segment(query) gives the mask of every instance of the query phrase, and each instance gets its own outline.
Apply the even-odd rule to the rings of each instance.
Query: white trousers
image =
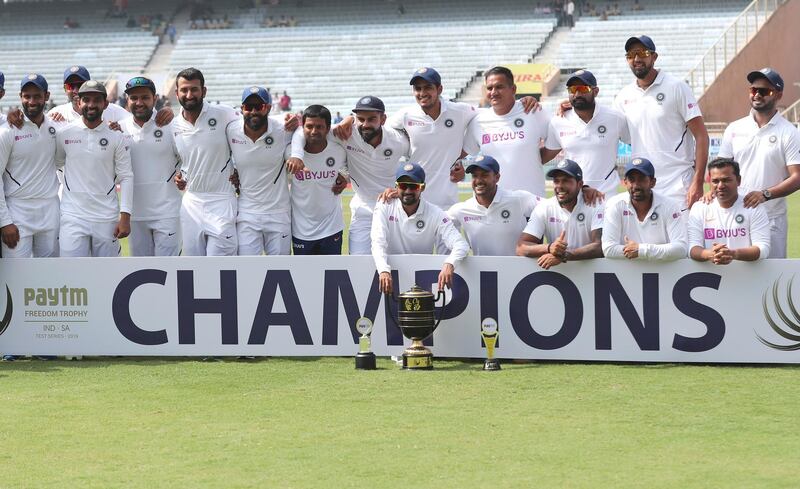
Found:
[[[130,256],[179,256],[181,249],[181,238],[179,217],[155,220],[139,221],[131,221],[131,233],[128,240],[130,247]]]

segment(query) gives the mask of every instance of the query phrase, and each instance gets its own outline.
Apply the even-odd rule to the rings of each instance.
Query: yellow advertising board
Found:
[[[553,83],[558,81],[559,73],[558,68],[551,64],[537,63],[535,64],[521,64],[505,65],[513,72],[518,94],[548,94]]]

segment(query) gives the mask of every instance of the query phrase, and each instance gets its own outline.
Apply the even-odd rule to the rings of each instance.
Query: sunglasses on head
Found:
[[[574,94],[578,93],[583,94],[589,93],[592,91],[592,87],[585,85],[574,85],[566,87],[569,94]]]
[[[628,51],[625,55],[626,59],[631,60],[638,56],[640,58],[647,58],[652,55],[652,51],[645,49],[634,50]]]
[[[405,190],[409,189],[414,190],[422,189],[423,188],[425,184],[423,183],[401,182],[396,182],[396,184],[397,188],[401,190]]]
[[[262,103],[252,104],[247,103],[249,104],[244,104],[242,105],[243,109],[249,111],[249,112],[258,111],[262,111],[266,109],[267,104]]]
[[[78,82],[64,83],[64,89],[68,91],[75,91],[79,89],[83,84],[83,80]]]
[[[749,91],[752,96],[754,96],[757,94],[763,97],[771,96],[775,94],[775,90],[770,88],[755,87],[751,87],[750,86]]]

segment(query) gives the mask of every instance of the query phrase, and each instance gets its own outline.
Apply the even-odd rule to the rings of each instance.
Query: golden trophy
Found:
[[[362,335],[359,339],[359,351],[356,356],[355,361],[355,368],[358,369],[372,370],[376,369],[376,357],[374,353],[370,351],[371,345],[370,335],[373,328],[373,323],[368,317],[361,317],[356,321],[355,326],[356,330]]]
[[[431,351],[422,344],[423,340],[431,336],[439,324],[444,313],[443,306],[439,319],[435,320],[435,304],[440,297],[444,300],[444,291],[440,291],[436,297],[430,292],[414,285],[410,290],[399,295],[398,306],[398,326],[405,337],[412,340],[412,344],[402,353],[402,368],[412,370],[429,370],[433,368]]]
[[[493,318],[484,318],[481,324],[481,334],[484,344],[486,345],[487,357],[484,364],[483,370],[488,371],[493,371],[500,370],[501,367],[498,359],[494,358],[495,348],[499,333],[499,329],[497,321]]]

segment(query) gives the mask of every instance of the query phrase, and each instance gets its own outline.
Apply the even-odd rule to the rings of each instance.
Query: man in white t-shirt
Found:
[[[472,176],[471,183],[474,196],[465,201],[453,205],[447,212],[456,227],[463,231],[474,255],[497,256],[516,256],[516,243],[537,204],[541,201],[540,197],[523,190],[509,190],[499,184],[501,177],[501,167],[496,159],[488,155],[478,155],[465,171]]]
[[[800,132],[780,114],[776,107],[783,96],[784,80],[775,70],[765,68],[748,74],[751,110],[748,116],[733,122],[726,128],[719,153],[720,157],[732,158],[740,164],[742,193],[746,207],[758,206],[763,208],[770,220],[771,238],[769,258],[786,258],[788,227],[786,197],[800,188]]]
[[[581,190],[583,184],[582,170],[575,161],[564,159],[546,174],[548,178],[552,178],[555,196],[538,204],[517,243],[517,255],[538,258],[537,262],[542,268],[547,269],[568,261],[592,259],[602,257],[602,239],[603,211],[602,207],[589,206],[584,200]],[[548,244],[544,244],[545,238]]]
[[[737,192],[741,179],[738,162],[727,158],[717,158],[708,164],[711,185],[717,198],[710,203],[696,202],[690,211],[688,226],[689,253],[691,258],[698,261],[710,261],[717,265],[726,265],[734,260],[751,261],[765,259],[770,254],[770,226],[768,217],[762,206],[746,208],[743,197]]]
[[[389,256],[399,254],[432,254],[435,244],[442,243],[451,251],[445,260],[438,278],[438,288],[451,287],[456,264],[462,260],[469,252],[469,246],[445,212],[420,197],[425,188],[426,173],[418,163],[405,163],[398,168],[396,174],[396,184],[400,192],[400,197],[387,202],[378,202],[375,209],[372,225],[372,253],[379,276],[379,288],[382,293],[391,294],[393,287]]]
[[[650,37],[643,35],[629,38],[625,43],[626,59],[636,80],[618,92],[613,107],[625,114],[631,136],[632,156],[646,158],[653,162],[659,177],[659,185],[663,195],[683,202],[683,208],[687,208],[702,197],[706,164],[708,157],[709,139],[699,107],[690,87],[682,80],[654,68],[658,56],[654,42]]]
[[[634,158],[625,166],[624,183],[628,192],[619,195],[607,201],[604,212],[604,220],[602,240],[603,251],[605,258],[619,258],[670,261],[687,257],[687,248],[686,224],[679,202],[664,196],[652,189],[656,186],[655,169],[649,160],[642,158]]]

